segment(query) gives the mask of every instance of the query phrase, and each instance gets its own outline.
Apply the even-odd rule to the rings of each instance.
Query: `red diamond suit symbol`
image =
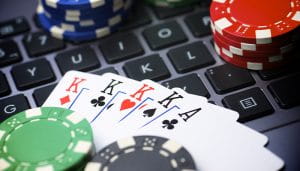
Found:
[[[61,98],[60,97],[60,101],[61,105],[63,105],[69,102],[70,102],[70,98],[68,94],[67,96],[65,96]]]

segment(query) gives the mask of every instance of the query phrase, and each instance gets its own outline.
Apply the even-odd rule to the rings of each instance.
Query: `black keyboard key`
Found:
[[[4,38],[5,37],[19,34],[30,30],[28,23],[24,17],[17,17],[17,18],[6,21],[0,23],[0,38]]]
[[[64,41],[57,39],[45,32],[36,32],[34,33],[30,33],[25,36],[23,40],[23,42],[28,53],[30,57],[38,56],[52,52],[58,50],[62,49],[66,46],[65,45]]]
[[[215,63],[215,61],[210,53],[206,47],[202,42],[198,42],[187,45],[174,49],[170,50],[168,53],[169,58],[177,71],[177,72],[182,73],[188,72],[197,69],[202,68]]]
[[[37,105],[38,106],[42,106],[43,104],[46,100],[55,87],[57,85],[55,84],[51,85],[49,85],[45,87],[44,87],[34,90],[33,95],[35,101]]]
[[[274,112],[274,110],[262,91],[258,88],[253,88],[248,90],[244,91],[231,95],[225,97],[222,102],[227,107],[233,110],[238,112],[240,115],[239,119],[237,119],[241,122],[244,122],[259,118],[272,113]]]
[[[172,17],[183,14],[189,12],[193,11],[193,7],[189,6],[187,7],[174,8],[160,7],[153,7],[153,9],[156,15],[159,19],[165,19],[171,17]]]
[[[285,109],[300,105],[300,74],[296,74],[298,75],[291,76],[277,81],[272,82],[268,87],[270,91],[281,108],[285,108]]]
[[[210,23],[210,16],[208,11],[203,11],[189,16],[185,18],[185,21],[188,26],[190,30],[193,34],[196,37],[200,37],[205,36],[211,34]]]
[[[190,74],[185,76],[171,80],[163,82],[162,85],[164,85],[166,87],[171,89],[172,88],[176,87],[181,88],[187,92],[193,94],[199,95],[200,96],[204,96],[208,98],[211,96],[201,80],[197,75],[198,74]]]
[[[56,78],[51,67],[49,62],[45,59],[41,59],[21,64],[13,67],[11,72],[14,79],[17,87],[19,90],[23,90],[48,83],[54,81]]]
[[[70,70],[88,71],[100,67],[100,63],[96,54],[94,50],[90,47],[81,47],[83,48],[79,48],[64,52],[58,54],[55,58],[61,72],[63,74]]]
[[[222,94],[230,92],[250,86],[254,84],[255,84],[255,82],[250,73],[246,70],[239,68],[236,67],[229,64],[225,64],[225,65],[218,66],[207,70],[205,74],[215,90],[218,94]]]
[[[184,42],[188,40],[185,34],[179,24],[175,21],[170,21],[172,22],[169,22],[157,25],[150,27],[145,30],[144,30],[143,34],[150,47],[154,50],[158,50],[164,48],[177,44]]]
[[[102,69],[97,71],[94,71],[93,74],[102,75],[106,73],[110,73],[119,74],[117,70],[116,71],[113,67],[109,67],[109,68]]]
[[[135,35],[131,33],[124,33],[122,34],[116,34],[102,40],[101,41],[99,46],[104,56],[104,57],[108,63],[115,63],[117,62],[144,54],[144,51],[139,41]]]
[[[11,91],[6,78],[5,79],[5,75],[1,72],[0,73],[0,97],[3,96],[8,95]]]
[[[272,70],[270,70],[258,71],[258,73],[261,78],[261,79],[266,81],[274,79],[284,75],[285,74],[287,69],[285,67],[283,68]]]
[[[199,6],[207,9],[209,8],[212,1],[213,0],[202,0],[199,5],[201,5]]]
[[[153,55],[145,57],[136,60],[125,63],[124,68],[125,71],[128,77],[138,80],[149,79],[156,81],[159,81],[166,78],[170,77],[170,73],[165,64],[159,55]]]
[[[14,41],[10,40],[9,41],[1,42],[0,45],[0,67],[5,66],[18,62],[22,60],[22,58],[21,54],[17,45]]]
[[[288,74],[293,73],[300,72],[300,69],[298,63],[294,63],[296,64],[290,66],[279,68],[274,70],[270,70],[260,71],[258,73],[262,80],[268,81],[269,80],[275,79]]]
[[[13,115],[23,111],[30,108],[30,106],[27,99],[24,95],[15,95],[17,96],[13,96],[3,99],[0,100],[0,122],[1,122]]]
[[[133,5],[127,18],[124,22],[120,30],[127,30],[143,26],[151,23],[152,21],[146,9],[145,10],[145,5],[144,5],[139,1],[135,1],[135,2]]]

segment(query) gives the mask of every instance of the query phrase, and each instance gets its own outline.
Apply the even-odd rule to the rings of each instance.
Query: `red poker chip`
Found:
[[[213,0],[210,10],[211,19],[215,27],[216,31],[222,35],[239,42],[258,44],[271,44],[275,42],[287,41],[299,36],[300,12],[300,0],[274,0],[270,1],[266,0],[261,1],[257,0]]]
[[[294,55],[289,55],[293,53],[292,52],[284,55],[272,56],[262,57],[252,58],[254,57],[240,56],[233,53],[225,47],[222,46],[222,45],[215,41],[215,47],[217,46],[219,50],[218,54],[223,54],[230,58],[235,59],[240,61],[251,62],[256,62],[258,63],[263,62],[272,63],[281,61],[287,58],[292,58],[290,57]]]
[[[290,40],[286,42],[281,42],[280,46],[279,43],[275,44],[263,44],[265,45],[247,43],[241,42],[236,41],[228,38],[215,31],[213,24],[211,22],[211,26],[214,37],[215,36],[222,40],[223,42],[236,48],[247,51],[260,53],[275,54],[284,53],[291,50],[296,47],[299,46],[300,42],[300,40]]]
[[[297,46],[295,45],[286,47],[284,50],[285,51],[282,51],[279,49],[273,51],[265,52],[252,51],[244,50],[240,48],[234,46],[227,43],[222,40],[223,38],[216,34],[213,35],[214,40],[219,46],[224,48],[226,49],[233,54],[239,56],[243,58],[247,57],[251,59],[257,59],[259,60],[273,58],[283,56],[287,54],[289,54],[295,50]]]
[[[258,61],[246,59],[244,59],[232,56],[224,51],[224,50],[215,43],[215,49],[218,55],[225,61],[238,67],[251,70],[270,70],[277,69],[292,63],[294,60],[295,62],[294,57],[283,59],[282,60],[269,62],[270,61]]]

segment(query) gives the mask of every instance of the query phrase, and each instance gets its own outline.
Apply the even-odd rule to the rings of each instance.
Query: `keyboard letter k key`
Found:
[[[148,63],[144,65],[141,65],[141,67],[143,74],[146,74],[147,72],[151,72],[154,70],[150,68],[150,63]]]

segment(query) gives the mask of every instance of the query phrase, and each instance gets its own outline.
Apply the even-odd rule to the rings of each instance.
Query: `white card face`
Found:
[[[126,90],[127,94],[124,96],[120,96],[114,106],[105,111],[105,113],[102,118],[91,124],[96,127],[97,134],[95,136],[96,145],[97,149],[100,148],[97,144],[101,143],[102,135],[109,130],[114,130],[121,125],[125,127],[124,130],[130,131],[135,130],[148,122],[160,115],[168,112],[172,112],[181,109],[175,104],[181,101],[186,93],[184,91],[180,91],[180,94],[164,87],[151,81],[143,81],[138,84],[132,84],[131,88]],[[155,102],[159,109],[152,113],[145,112],[141,117],[137,118],[131,115],[138,111],[142,111],[143,107],[146,110],[148,104],[152,103]],[[125,78],[120,76],[109,74],[104,76],[118,80],[124,79]],[[126,108],[122,110],[124,102],[128,102],[134,104],[130,108]],[[199,103],[205,103],[207,102],[206,98],[200,97],[198,99]],[[119,133],[114,131],[110,132],[111,137]],[[128,123],[127,120],[132,120],[133,117],[133,122]],[[158,102],[161,101],[161,103]]]
[[[199,108],[195,108],[191,109],[187,112],[169,114],[175,117],[163,116],[166,118],[160,118],[161,121],[166,120],[165,125],[161,125],[162,122],[157,121],[147,127],[142,128],[132,132],[124,127],[123,128],[117,127],[105,131],[99,136],[101,140],[98,144],[104,146],[116,140],[116,139],[135,135],[149,135],[166,137],[176,141],[186,147],[190,151],[196,162],[199,170],[205,170],[209,171],[213,170],[239,170],[243,167],[250,165],[252,167],[247,167],[241,170],[250,171],[251,169],[258,170],[277,170],[282,167],[283,163],[279,158],[265,149],[262,144],[266,144],[267,138],[263,135],[258,133],[236,122],[223,122],[217,118],[227,113],[219,107],[211,104],[207,104],[208,106],[203,105],[201,108],[202,112],[194,114]],[[173,119],[177,120],[176,124],[171,124]],[[180,124],[185,124],[182,126],[178,125]],[[234,164],[237,162],[241,162],[238,164]],[[218,163],[217,167],[215,163]]]
[[[143,113],[133,113],[131,117],[126,120],[111,127],[110,122],[99,124],[96,125],[97,134],[96,143],[101,145],[96,147],[101,148],[102,143],[107,141],[111,142],[115,140],[119,137],[122,137],[138,130],[149,129],[153,135],[158,135],[162,132],[165,132],[167,135],[170,131],[174,132],[170,129],[185,129],[187,125],[192,125],[192,130],[197,130],[202,128],[198,123],[198,119],[209,119],[215,121],[210,123],[217,128],[221,129],[235,135],[238,135],[243,143],[253,144],[253,146],[258,146],[263,147],[268,141],[267,137],[239,124],[240,123],[235,122],[238,117],[238,113],[218,106],[207,103],[195,103],[189,103],[190,101],[197,102],[198,96],[187,94],[183,96],[185,96],[188,103],[184,102],[181,110],[174,110],[170,112],[166,113],[161,113],[164,115],[148,120],[144,120]],[[104,136],[108,131],[109,129],[109,137]],[[193,115],[196,111],[195,117],[194,119]],[[178,90],[175,91],[180,92],[180,90],[176,89]],[[149,106],[153,106],[150,103]],[[181,113],[181,117],[179,117]],[[234,139],[231,141],[235,141]]]
[[[154,88],[142,83],[142,82],[132,80],[118,75],[112,74],[106,74],[102,77],[107,77],[107,78],[120,80],[124,82],[131,82],[127,85],[131,85],[130,86],[122,90],[126,93],[115,98],[113,105],[105,110],[103,116],[98,120],[92,123],[92,125],[102,125],[101,130],[106,130],[116,126],[120,121],[129,111],[134,110],[141,101],[144,101],[147,96],[148,95],[152,94],[155,90]]]
[[[100,76],[81,72],[75,71],[68,71],[65,75],[45,102],[42,106],[49,106],[62,107],[86,114],[85,116],[88,121],[92,122],[98,119],[107,108],[120,96],[127,94],[122,90],[125,90],[132,85],[133,81],[135,83],[137,82],[129,79],[127,83],[119,80],[112,79],[108,77]]]
[[[131,85],[130,88],[126,89],[126,95],[122,96],[119,96],[115,103],[112,107],[105,111],[106,113],[110,113],[114,115],[114,117],[112,117],[108,114],[105,115],[103,119],[102,119],[96,124],[107,123],[115,123],[114,126],[119,124],[130,118],[131,118],[131,114],[138,110],[140,110],[145,107],[147,107],[147,104],[153,101],[161,102],[160,106],[162,110],[158,110],[151,113],[151,111],[147,113],[146,111],[144,114],[144,120],[156,117],[155,114],[161,112],[163,112],[180,109],[174,103],[176,103],[184,98],[179,94],[168,89],[160,85],[150,81],[143,81]],[[107,74],[102,77],[107,77],[115,79],[120,80],[124,79],[124,77],[112,74]],[[201,99],[201,101],[206,102],[207,98],[199,97],[199,103]],[[127,129],[136,127],[133,125],[129,125]],[[110,125],[103,124],[107,127]],[[183,94],[187,94],[183,91],[182,92]],[[138,121],[134,123],[138,124]]]
[[[124,113],[117,123],[116,127],[122,126],[128,129],[136,129],[151,123],[163,115],[171,112],[180,111],[181,109],[181,105],[188,101],[188,94],[181,89],[177,89],[171,90],[149,80],[145,80],[141,83],[148,85],[154,89],[153,93],[149,94],[139,103],[138,103],[136,107],[129,111]],[[203,103],[207,103],[207,99],[202,97],[197,96],[197,101],[199,104]],[[118,110],[112,110],[111,113],[118,113]]]
[[[139,129],[143,127],[147,127],[158,120],[165,115],[171,115],[175,113],[179,113],[186,109],[195,106],[191,104],[195,103],[196,103],[200,106],[207,104],[207,100],[202,97],[191,95],[187,93],[181,89],[177,88],[172,89],[168,89],[158,84],[151,83],[151,81],[147,80],[143,83],[151,85],[161,92],[156,95],[156,97],[152,97],[152,99],[140,104],[140,107],[130,113],[130,114],[125,121],[121,122],[116,126],[121,128],[128,129],[128,127],[135,129]],[[235,112],[231,112],[227,115],[223,115],[224,117],[223,121],[227,120],[231,122],[236,121],[239,115]],[[181,98],[175,99],[178,97],[183,97]],[[191,99],[194,102],[191,103]]]
[[[217,127],[223,131],[238,135],[246,143],[260,146],[264,146],[268,140],[266,136],[262,134],[256,132],[251,129],[244,126],[236,122],[238,115],[236,112],[226,109],[220,107],[212,104],[206,103],[201,104],[193,105],[189,103],[184,105],[181,110],[174,110],[167,113],[163,113],[158,117],[145,121],[141,115],[141,113],[133,113],[133,117],[113,127],[114,133],[116,137],[125,135],[127,131],[128,132],[139,130],[150,130],[153,132],[158,134],[165,131],[167,135],[170,132],[176,132],[177,129],[186,129],[190,127],[197,132],[201,127],[198,123],[200,119],[203,120],[213,120],[211,126]],[[191,95],[186,95],[187,99],[191,99],[193,102],[197,101],[197,96]]]
[[[220,116],[226,114],[220,107],[209,104],[207,107],[201,106],[202,112],[194,114],[193,112],[183,112],[172,117],[161,118],[162,120],[154,123],[148,127],[144,127],[131,135],[157,135],[170,138],[182,144],[190,151],[196,162],[199,170],[207,170],[209,171],[220,170],[279,170],[283,165],[283,161],[271,153],[263,147],[267,141],[267,137],[252,130],[238,123],[223,122],[219,120]],[[173,120],[177,120],[177,124],[171,124]],[[166,123],[163,127],[158,123]],[[244,168],[250,164],[250,168]],[[177,125],[181,123],[186,125]],[[216,106],[216,110],[212,109]],[[182,122],[178,120],[183,119]],[[234,163],[239,163],[238,165]]]
[[[88,79],[87,81],[86,78],[79,76],[83,74],[80,72],[81,73],[75,71],[71,71],[66,73],[59,83],[55,88],[47,99],[44,103],[43,106],[50,106],[59,107],[70,108],[72,107],[72,103],[76,98],[77,96],[81,94],[84,89],[82,91],[82,88],[90,86],[89,85]]]

